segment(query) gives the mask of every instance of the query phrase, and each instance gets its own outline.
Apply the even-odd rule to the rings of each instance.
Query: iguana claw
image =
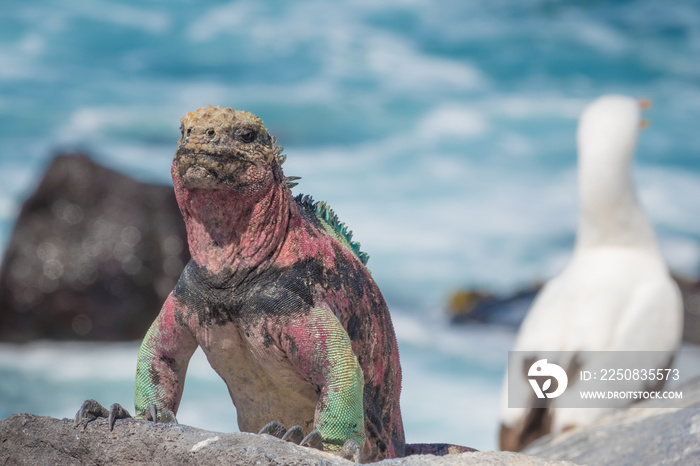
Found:
[[[322,451],[324,450],[323,445],[321,434],[317,430],[313,430],[301,441],[300,445],[305,446],[310,448],[314,448]]]
[[[75,416],[75,424],[76,426],[85,420],[85,428],[87,427],[87,423],[99,417],[107,418],[109,423],[110,431],[113,431],[116,420],[133,418],[129,412],[118,403],[111,404],[109,411],[94,399],[89,399],[84,402],[78,411]],[[153,422],[174,423],[178,423],[174,413],[170,410],[166,410],[160,414],[160,420],[158,417],[158,411],[155,405],[151,403],[146,409],[145,419]]]
[[[144,415],[146,420],[154,422],[158,422],[158,417],[157,408],[155,404],[149,404],[146,409]]]
[[[304,437],[302,426],[296,425],[291,428],[282,436],[282,440],[288,441],[292,443],[299,444],[301,443]]]
[[[302,426],[296,425],[288,430],[279,422],[274,421],[265,425],[259,432],[259,434],[268,434],[286,441],[306,447],[313,448],[324,451],[322,438],[320,434],[317,430],[314,430],[304,437]]]
[[[258,433],[259,435],[264,434],[268,434],[281,439],[286,434],[287,430],[283,425],[276,421],[272,421],[264,426]]]
[[[132,418],[129,412],[118,403],[113,403],[110,407],[108,419],[109,423],[110,431],[113,431],[114,425],[117,419],[123,419]]]
[[[179,424],[177,420],[174,412],[170,410],[165,410],[161,415],[160,422],[167,423]]]
[[[100,404],[94,399],[89,399],[84,401],[80,408],[77,412],[75,416],[75,425],[78,426],[82,421],[87,420],[88,422],[99,417],[109,417],[109,411]]]

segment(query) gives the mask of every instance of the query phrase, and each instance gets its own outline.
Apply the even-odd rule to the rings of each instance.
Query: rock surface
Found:
[[[594,425],[577,429],[555,436],[543,437],[524,450],[526,454],[554,460],[567,460],[579,464],[602,465],[683,465],[700,464],[700,378],[671,390],[682,390],[683,400],[682,407],[670,408],[664,407],[663,401],[653,400],[639,404],[634,408],[629,408],[603,419]]]
[[[111,434],[106,419],[98,419],[83,426],[75,426],[73,420],[19,414],[0,421],[0,459],[4,460],[3,464],[22,465],[51,464],[72,465],[89,464],[132,465],[191,465],[195,466],[222,465],[317,465],[340,466],[354,464],[331,454],[288,443],[270,436],[244,433],[222,434],[180,425],[156,424],[147,421],[119,420]],[[397,465],[482,465],[552,466],[572,464],[564,462],[544,460],[526,455],[507,452],[477,452],[446,457],[418,456],[384,461],[376,464]]]
[[[34,193],[23,205],[0,269],[0,341],[24,342],[36,339],[121,340],[142,338],[189,259],[184,223],[176,203],[172,187],[144,184],[96,164],[83,154],[56,156]]]

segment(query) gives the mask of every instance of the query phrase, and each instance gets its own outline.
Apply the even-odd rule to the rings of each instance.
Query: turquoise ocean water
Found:
[[[169,183],[169,166],[179,135],[179,117],[207,103],[244,109],[260,115],[287,152],[286,174],[303,177],[296,190],[329,202],[371,256],[368,265],[390,304],[400,340],[405,385],[403,401],[409,441],[449,441],[494,449],[498,390],[512,334],[499,328],[450,329],[442,318],[445,298],[463,284],[504,292],[550,277],[567,261],[576,224],[575,133],[577,116],[588,101],[606,92],[651,98],[650,127],[640,138],[635,171],[641,199],[658,232],[663,252],[675,273],[697,276],[700,254],[700,3],[692,1],[659,2],[646,0],[608,2],[539,0],[482,2],[401,0],[328,2],[149,0],[28,0],[5,4],[0,11],[0,246],[7,242],[18,209],[56,150],[80,148],[91,152],[100,162],[142,180]],[[0,347],[0,419],[17,410],[71,417],[84,397],[130,405],[136,345],[81,345],[42,343],[28,347]],[[235,413],[221,413],[219,403],[228,403],[224,386],[200,358],[192,367],[180,420],[202,427],[235,431]]]

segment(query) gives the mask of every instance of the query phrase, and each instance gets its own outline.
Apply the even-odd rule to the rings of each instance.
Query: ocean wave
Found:
[[[410,47],[408,41],[400,40],[393,36],[375,34],[367,44],[367,68],[381,80],[385,91],[390,93],[440,89],[441,92],[450,91],[463,91],[481,88],[485,85],[486,78],[475,68],[462,60],[458,62],[444,58],[419,53],[414,47]]]
[[[419,134],[423,137],[430,140],[434,140],[447,137],[452,138],[467,138],[482,134],[490,127],[488,122],[481,113],[474,111],[470,106],[443,105],[433,110],[424,117],[419,124],[417,129]]]
[[[636,162],[641,197],[674,270],[690,271],[697,256],[692,245],[700,236],[700,224],[691,213],[697,210],[700,137],[692,126],[700,110],[695,64],[686,57],[696,55],[698,14],[686,1],[662,8],[647,0],[602,5],[582,5],[533,0],[517,4],[499,1],[481,5],[449,0],[439,8],[427,1],[355,2],[213,2],[142,5],[134,1],[117,4],[74,0],[60,5],[42,1],[12,4],[0,29],[0,79],[7,88],[0,98],[0,166],[11,173],[22,164],[31,178],[9,176],[0,193],[3,203],[3,231],[10,231],[11,217],[56,147],[90,150],[98,161],[142,180],[169,183],[169,167],[178,136],[179,118],[198,107],[219,104],[252,111],[262,117],[289,157],[284,171],[304,178],[296,190],[330,202],[371,255],[370,266],[390,299],[437,303],[454,285],[475,284],[498,288],[541,280],[557,270],[570,254],[577,224],[575,123],[586,102],[602,93],[615,92],[652,97],[651,127],[641,139]]]
[[[31,53],[26,53],[21,45],[18,49],[14,50],[8,48],[0,49],[0,80],[5,81],[14,81],[41,76],[41,67],[37,64],[35,59],[31,55]],[[7,111],[7,106],[3,105],[5,111]]]
[[[92,0],[88,2],[80,1],[73,1],[61,2],[61,7],[54,10],[59,16],[63,13],[65,22],[83,19],[98,23],[102,22],[131,29],[135,29],[157,35],[164,33],[172,26],[172,20],[167,11],[161,11],[151,8],[144,8],[140,2],[134,2],[130,5],[122,3],[116,3],[108,1]]]

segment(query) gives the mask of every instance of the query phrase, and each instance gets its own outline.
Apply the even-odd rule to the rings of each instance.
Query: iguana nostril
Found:
[[[211,128],[207,130],[207,134],[209,137],[213,137],[215,134],[215,130]]]

